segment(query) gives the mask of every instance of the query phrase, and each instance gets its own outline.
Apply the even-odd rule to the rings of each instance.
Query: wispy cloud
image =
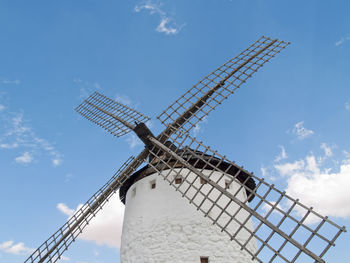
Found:
[[[193,129],[193,133],[195,137],[196,136],[201,132],[203,131],[204,127],[208,122],[207,118],[205,116],[202,120],[197,123]]]
[[[135,148],[135,147],[143,144],[141,140],[133,133],[131,133],[127,135],[126,140],[129,145],[129,146],[131,149]]]
[[[65,176],[64,182],[67,183],[71,181],[72,179],[73,177],[74,179],[74,174],[70,173],[67,173]]]
[[[15,162],[21,164],[28,164],[32,162],[33,161],[33,157],[31,153],[27,152],[24,152],[23,154],[15,158]]]
[[[70,258],[66,256],[61,255],[58,260],[58,256],[56,254],[54,257],[53,255],[52,262],[56,262],[60,263],[70,261]]]
[[[33,162],[36,156],[40,151],[44,151],[48,155],[49,155],[53,166],[58,166],[62,164],[63,160],[63,155],[55,149],[53,145],[46,140],[37,136],[33,129],[28,122],[24,120],[23,113],[21,112],[14,113],[7,110],[1,112],[0,117],[0,123],[2,128],[0,128],[0,150],[19,150],[22,152],[13,160],[19,164],[29,164]]]
[[[19,147],[19,144],[15,142],[11,144],[5,143],[0,144],[0,148],[5,149],[13,149]]]
[[[302,140],[314,134],[314,131],[311,130],[304,127],[304,121],[302,121],[295,124],[292,130],[292,133],[300,140]]]
[[[344,156],[345,154],[346,159],[350,159],[350,153],[348,151],[344,150],[343,151]]]
[[[345,104],[345,109],[348,111],[350,111],[350,101],[347,101]]]
[[[18,79],[0,79],[0,83],[6,85],[17,85],[21,84],[21,81]]]
[[[58,262],[66,261],[70,261],[70,258],[66,256],[61,255],[59,261]]]
[[[85,99],[89,96],[95,91],[101,91],[102,89],[99,83],[95,82],[93,82],[85,81],[77,77],[73,78],[73,83],[77,85],[79,88],[79,99]]]
[[[79,238],[83,240],[92,241],[99,245],[107,245],[119,249],[120,247],[122,226],[124,214],[124,205],[120,202],[119,197],[119,192],[113,195],[100,212],[98,213],[84,230],[84,231]],[[60,211],[68,217],[72,216],[77,209],[81,208],[82,204],[78,205],[76,210],[69,208],[66,204],[61,203],[56,206]]]
[[[325,143],[322,143],[320,147],[320,148],[324,150],[325,157],[331,157],[333,155],[332,148]]]
[[[279,146],[281,150],[281,153],[277,156],[276,156],[274,161],[276,162],[280,162],[282,160],[286,159],[288,157],[286,152],[284,146],[280,145],[282,146]]]
[[[20,242],[16,244],[12,241],[6,241],[2,243],[0,243],[0,251],[2,251],[9,254],[20,255],[26,255],[31,253],[35,250],[32,248],[26,247],[23,242]]]
[[[60,259],[62,261],[68,261],[71,259],[69,257],[65,256],[62,255]]]
[[[115,98],[115,102],[116,101],[122,104],[129,106],[133,103],[132,102],[130,98],[128,96],[124,95],[117,94]]]
[[[262,175],[262,177],[265,177],[267,174],[267,168],[263,166],[260,168],[260,171]]]
[[[6,107],[4,105],[0,104],[0,111],[2,111],[6,109]]]
[[[137,12],[142,12],[140,11],[145,10],[149,11],[149,14],[152,15],[156,14],[160,17],[160,21],[157,27],[156,26],[156,31],[168,35],[174,35],[180,32],[180,31],[184,25],[177,25],[173,18],[169,16],[166,12],[161,9],[161,4],[158,4],[152,1],[146,1],[140,3],[134,7],[134,11]]]
[[[342,37],[337,41],[335,42],[335,46],[339,46],[344,44],[346,42],[350,40],[350,36],[344,36],[346,37]]]
[[[274,209],[272,212],[273,213],[277,213],[281,215],[283,214],[278,211],[281,210],[283,210],[282,206],[279,204],[277,204],[277,206],[275,201],[270,201],[271,205],[267,203],[264,203],[262,207],[262,209],[265,215],[270,212],[270,211],[272,208],[272,206],[274,206],[279,209],[279,210]]]
[[[66,204],[62,203],[58,203],[56,207],[57,207],[58,210],[69,217],[73,216],[75,211],[74,209],[70,209]]]
[[[331,168],[324,166],[323,161],[326,156],[329,157],[333,155],[332,151],[326,144],[322,144],[321,147],[324,151],[325,156],[321,157],[318,157],[313,154],[309,154],[304,158],[290,162],[286,162],[282,164],[276,164],[274,167],[278,175],[287,179],[287,183],[286,192],[295,198],[299,198],[305,205],[314,207],[315,211],[325,215],[346,218],[350,217],[350,207],[348,203],[350,199],[350,193],[348,189],[350,188],[350,159],[345,159],[340,162],[339,166],[332,170]],[[301,215],[306,212],[302,209],[295,211]],[[307,223],[314,223],[315,218],[311,218]]]

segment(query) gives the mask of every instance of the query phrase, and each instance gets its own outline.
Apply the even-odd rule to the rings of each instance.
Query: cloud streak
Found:
[[[15,158],[15,162],[21,164],[28,164],[32,162],[33,160],[33,155],[28,152],[26,152],[21,155]]]
[[[344,36],[346,37],[341,37],[341,39],[339,39],[339,40],[335,42],[335,46],[340,46],[344,44],[346,42],[350,40],[350,36]]]
[[[45,153],[50,156],[51,162],[54,167],[61,165],[63,161],[63,155],[59,152],[46,140],[42,138],[38,137],[34,131],[23,118],[23,113],[15,113],[5,110],[1,111],[0,120],[1,126],[4,127],[0,129],[0,150],[13,150],[17,149],[22,150],[22,153],[15,158],[14,161],[19,164],[30,164],[35,160],[35,156],[41,151],[47,152]]]
[[[126,138],[126,142],[128,143],[130,148],[132,149],[143,144],[142,141],[133,133],[129,133],[131,134],[128,134]]]
[[[6,241],[2,243],[0,243],[0,251],[2,251],[9,254],[18,255],[27,255],[33,252],[35,250],[32,248],[26,247],[23,242],[20,242],[16,244],[12,241]]]
[[[160,20],[158,26],[156,27],[156,31],[160,33],[163,33],[167,35],[174,35],[179,33],[184,25],[178,26],[174,21],[174,19],[169,16],[166,12],[161,9],[161,5],[155,3],[151,1],[147,1],[139,4],[134,7],[134,11],[138,13],[144,10],[149,11],[150,16],[155,14],[159,16]]]
[[[12,79],[1,79],[0,82],[1,84],[8,85],[17,85],[21,84],[21,81],[18,79],[10,80]]]
[[[99,83],[95,82],[93,82],[85,81],[77,77],[73,78],[73,83],[77,85],[79,88],[79,99],[85,99],[92,94],[95,90],[101,91],[102,89]]]
[[[350,101],[349,101],[345,103],[345,109],[348,111],[350,111]]]
[[[205,116],[202,120],[197,123],[193,129],[193,135],[196,136],[201,132],[204,130],[204,126],[208,123],[208,121],[206,117]]]
[[[281,153],[277,156],[276,156],[274,161],[276,162],[280,162],[282,160],[286,159],[288,157],[286,152],[284,146],[280,145],[282,146],[279,146],[281,150]]]
[[[299,140],[303,140],[308,137],[315,133],[311,130],[304,127],[304,121],[302,121],[295,124],[292,130],[292,132]]]

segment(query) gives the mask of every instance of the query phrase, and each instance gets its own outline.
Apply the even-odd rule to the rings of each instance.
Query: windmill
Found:
[[[56,262],[75,240],[111,197],[118,189],[122,202],[126,199],[136,171],[144,162],[148,163],[142,170],[148,169],[162,178],[170,185],[201,214],[221,231],[226,234],[233,244],[249,256],[251,261],[262,262],[325,262],[322,258],[331,246],[335,246],[335,241],[345,229],[285,193],[263,179],[246,170],[191,136],[188,132],[237,89],[261,67],[290,43],[262,36],[245,50],[202,79],[160,114],[158,118],[166,128],[156,137],[146,125],[148,117],[124,105],[95,92],[76,108],[77,112],[102,127],[115,136],[119,137],[133,131],[145,143],[145,148],[138,156],[129,158],[108,182],[101,187],[69,220],[32,253],[25,262]],[[229,189],[222,184],[222,180],[229,178],[228,185],[235,184],[234,189]],[[318,222],[311,226],[309,221]],[[264,206],[265,212],[261,212]]]

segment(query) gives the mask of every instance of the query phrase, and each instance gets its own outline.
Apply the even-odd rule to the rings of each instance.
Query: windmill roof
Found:
[[[132,185],[139,180],[158,172],[150,165],[148,164],[143,167],[131,175],[124,183],[121,187],[119,191],[119,196],[121,201],[125,204],[125,200],[127,192]],[[207,162],[209,161],[212,165],[217,166],[221,170],[226,171],[227,174],[234,175],[238,172],[239,168],[227,162],[222,162],[222,160],[218,158],[214,158],[208,155],[203,155],[203,153],[197,151],[198,152],[196,153],[201,153],[201,158],[205,158]],[[236,178],[238,180],[242,183],[245,183],[245,186],[247,186],[246,192],[248,196],[250,192],[255,190],[256,184],[252,177],[247,173],[243,169]],[[196,168],[201,168],[206,167],[206,169],[210,169],[205,161],[202,160],[191,155],[191,158],[187,159],[188,162]],[[255,195],[251,195],[249,202],[253,200],[254,196]],[[185,151],[185,155],[187,150],[183,149],[179,151]],[[183,156],[186,160],[186,156]],[[161,165],[160,163],[155,165]],[[169,162],[167,163],[171,163],[170,159]],[[193,152],[197,152],[192,150],[191,150]],[[221,163],[218,165],[219,161]]]

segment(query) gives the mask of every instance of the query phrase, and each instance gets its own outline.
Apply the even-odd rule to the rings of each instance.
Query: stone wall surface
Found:
[[[189,263],[200,262],[200,256],[209,257],[209,263],[226,263],[231,262],[240,263],[253,262],[247,252],[241,250],[235,241],[230,241],[229,237],[226,233],[222,233],[216,225],[212,225],[211,221],[203,216],[203,213],[199,211],[170,186],[160,176],[153,174],[136,182],[129,190],[126,196],[126,205],[122,235],[121,252],[121,263]],[[251,240],[248,245],[252,251],[256,250],[255,240]],[[242,212],[237,215],[242,222],[246,218],[247,214]],[[247,234],[243,232],[238,235],[241,240],[246,240]],[[239,185],[236,183],[230,187],[229,191],[234,191]],[[245,226],[252,230],[252,223],[249,219]],[[243,200],[246,192],[242,191],[239,194],[239,198]],[[151,182],[156,182],[156,189],[151,189]],[[238,228],[237,224],[231,227]],[[237,207],[231,209],[237,209]]]

